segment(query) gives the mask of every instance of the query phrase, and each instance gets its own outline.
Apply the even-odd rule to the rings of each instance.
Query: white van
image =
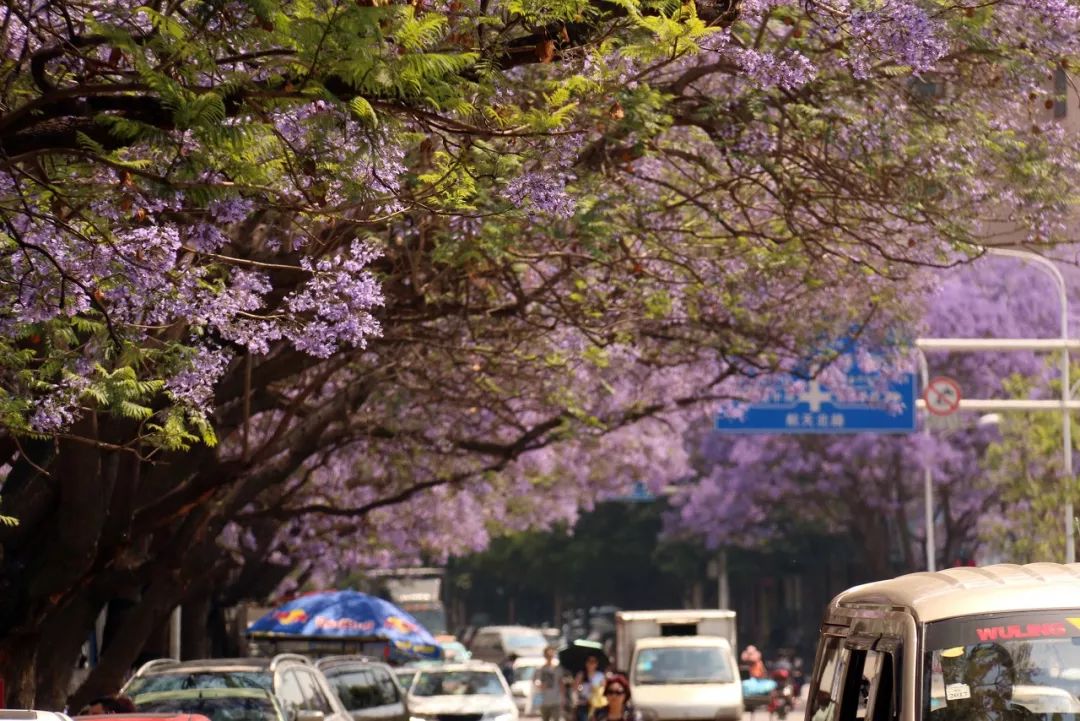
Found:
[[[631,662],[629,680],[635,705],[642,714],[644,721],[739,721],[744,710],[740,679],[733,651],[727,639],[713,636],[673,636],[640,639],[636,642]]]
[[[1075,718],[1080,709],[1080,564],[1040,564],[951,569],[935,573],[919,573],[856,587],[838,595],[828,606],[822,627],[805,721],[1056,721]]]
[[[734,654],[736,630],[736,612],[720,609],[681,609],[677,610],[625,611],[616,613],[616,668],[627,672],[635,705],[646,721],[739,721],[744,709],[741,683]]]

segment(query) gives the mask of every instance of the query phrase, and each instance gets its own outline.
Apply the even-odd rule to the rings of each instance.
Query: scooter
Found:
[[[785,721],[788,712],[794,710],[795,700],[795,694],[791,679],[791,675],[787,669],[778,669],[772,672],[772,678],[776,683],[776,687],[770,695],[768,707],[771,719],[774,715],[780,721]]]

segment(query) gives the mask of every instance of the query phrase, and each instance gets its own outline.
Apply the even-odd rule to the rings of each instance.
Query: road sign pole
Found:
[[[925,459],[924,478],[925,545],[927,570],[931,572],[936,571],[936,542],[934,520],[933,476],[928,453]],[[922,392],[925,394],[929,386],[929,376],[927,359],[923,351],[919,348],[917,351]],[[924,418],[924,433],[929,441],[931,436],[928,410]]]

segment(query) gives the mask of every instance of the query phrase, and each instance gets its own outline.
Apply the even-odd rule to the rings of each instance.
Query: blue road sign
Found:
[[[643,503],[652,502],[656,500],[655,496],[650,492],[647,486],[644,482],[638,481],[633,484],[630,494],[615,499],[624,502],[630,502]]]
[[[914,374],[904,374],[882,390],[876,390],[878,376],[854,370],[848,377],[848,383],[867,400],[855,403],[836,400],[827,388],[814,381],[807,382],[802,392],[792,392],[796,381],[778,384],[778,389],[768,402],[749,404],[741,418],[718,416],[715,425],[717,431],[725,433],[777,433],[800,434],[875,433],[910,433],[916,429],[916,379]]]

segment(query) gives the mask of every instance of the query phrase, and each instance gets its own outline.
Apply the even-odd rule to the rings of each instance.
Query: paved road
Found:
[[[779,721],[779,717],[775,715],[771,715],[766,708],[761,708],[753,712],[744,712],[742,721]],[[801,698],[796,700],[794,709],[787,714],[785,721],[802,721],[805,710],[805,700]]]
[[[746,712],[743,714],[742,721],[780,721],[777,716],[769,714],[768,710],[763,707],[753,712]],[[805,706],[805,699],[801,698],[796,700],[794,711],[789,712],[785,721],[802,721],[804,716]],[[538,721],[539,716],[522,716],[522,721]]]

